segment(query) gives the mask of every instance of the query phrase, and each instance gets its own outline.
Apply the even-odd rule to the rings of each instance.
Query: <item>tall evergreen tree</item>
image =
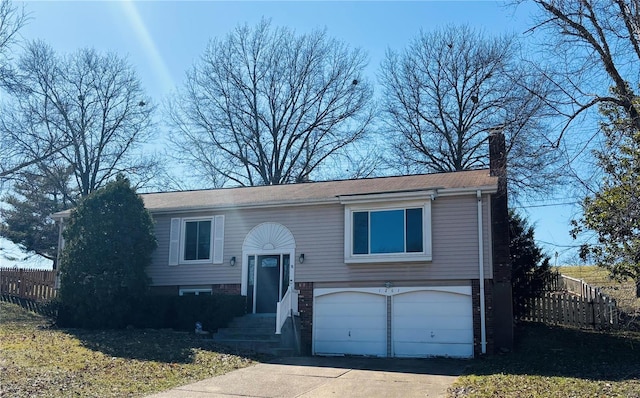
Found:
[[[534,297],[539,297],[544,290],[547,278],[551,271],[549,258],[535,242],[534,235],[534,228],[527,223],[526,219],[521,216],[511,209],[509,215],[510,243],[510,248],[512,267],[512,274],[513,302],[514,316],[517,318],[523,314],[525,310],[525,300]]]
[[[57,252],[58,228],[51,217],[53,213],[68,209],[71,205],[67,199],[69,195],[65,190],[68,186],[57,183],[69,178],[71,174],[66,170],[60,169],[55,171],[56,179],[50,179],[45,176],[28,173],[22,173],[22,177],[14,184],[12,192],[8,194],[2,199],[8,206],[0,210],[0,234],[28,251],[32,251],[48,259],[55,260]]]
[[[71,214],[64,232],[65,244],[61,258],[61,286],[59,294],[62,306],[58,322],[64,325],[94,328],[117,328],[126,326],[129,314],[139,300],[146,292],[148,285],[148,278],[144,269],[151,263],[151,254],[156,245],[152,218],[145,208],[142,200],[130,186],[129,181],[120,175],[116,180],[86,197]]]

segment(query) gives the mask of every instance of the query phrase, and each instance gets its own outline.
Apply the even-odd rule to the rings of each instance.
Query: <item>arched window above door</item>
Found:
[[[265,256],[274,255],[279,256],[282,263],[286,263],[286,269],[282,270],[280,278],[282,286],[280,286],[281,293],[285,291],[289,283],[293,283],[295,262],[288,259],[295,259],[295,251],[296,245],[294,237],[287,227],[275,222],[265,222],[254,227],[246,236],[242,247],[242,273],[241,294],[252,296],[251,289],[253,271],[250,266],[251,259],[253,259],[253,266],[258,256]]]
[[[262,254],[270,252],[280,252],[289,251],[295,249],[295,240],[288,228],[278,223],[271,222],[267,222],[258,225],[251,230],[247,235],[243,244],[243,252],[252,252],[256,254]]]

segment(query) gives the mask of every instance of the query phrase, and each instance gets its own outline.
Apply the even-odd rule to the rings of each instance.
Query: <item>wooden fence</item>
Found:
[[[553,273],[548,275],[545,281],[544,293],[539,297],[526,299],[521,317],[522,320],[541,322],[548,324],[572,326],[582,328],[607,329],[618,327],[620,315],[616,301],[603,293],[597,288],[589,285],[582,280],[566,276],[559,273]]]
[[[0,301],[12,303],[17,305],[29,311],[35,312],[46,316],[55,318],[57,315],[57,306],[51,301],[36,301],[32,299],[21,298],[14,295],[4,294],[0,294]]]
[[[19,269],[9,268],[0,268],[0,293],[3,297],[10,296],[41,302],[49,301],[56,297],[57,292],[56,287],[56,271]]]
[[[561,276],[561,286],[566,290],[583,298],[590,300],[607,296],[602,293],[599,288],[594,287],[584,282],[583,280],[563,275],[559,275]]]
[[[524,320],[556,325],[565,325],[583,328],[603,329],[618,328],[619,315],[615,300],[603,295],[597,295],[592,298],[588,298],[569,293],[557,293],[545,292],[541,297],[531,298],[527,300],[522,318]]]

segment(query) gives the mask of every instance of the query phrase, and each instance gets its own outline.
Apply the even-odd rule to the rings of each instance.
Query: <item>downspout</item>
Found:
[[[478,189],[476,193],[477,197],[478,236],[479,242],[478,246],[479,262],[479,280],[480,302],[480,317],[481,339],[481,353],[486,355],[486,330],[485,307],[485,292],[484,269],[483,227],[482,206],[482,193]]]

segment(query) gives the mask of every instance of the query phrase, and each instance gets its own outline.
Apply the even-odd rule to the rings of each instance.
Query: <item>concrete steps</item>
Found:
[[[242,317],[234,318],[229,324],[227,328],[221,328],[212,336],[212,340],[217,343],[239,351],[250,351],[258,353],[279,356],[290,356],[295,354],[295,349],[284,346],[282,339],[282,335],[275,335],[275,327],[276,319],[275,314],[249,314]]]

